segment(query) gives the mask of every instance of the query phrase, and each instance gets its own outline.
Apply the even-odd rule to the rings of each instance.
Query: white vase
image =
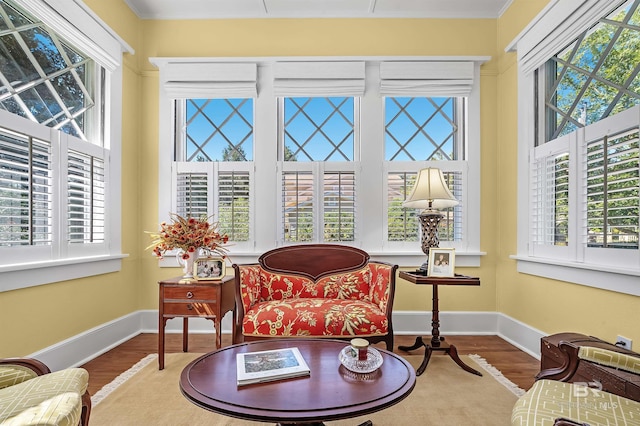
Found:
[[[181,252],[177,255],[178,263],[183,266],[183,279],[194,279],[194,264],[198,257],[198,253],[197,249],[194,253],[189,253],[189,258],[185,259],[181,258],[184,252]]]

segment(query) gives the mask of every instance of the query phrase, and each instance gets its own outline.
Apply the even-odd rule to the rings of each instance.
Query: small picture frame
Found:
[[[451,248],[431,248],[429,251],[429,258],[427,275],[435,277],[454,277],[455,259],[455,249]]]
[[[226,265],[225,260],[221,257],[204,257],[196,259],[194,263],[194,269],[193,274],[195,279],[199,281],[211,281],[220,280],[226,275]]]

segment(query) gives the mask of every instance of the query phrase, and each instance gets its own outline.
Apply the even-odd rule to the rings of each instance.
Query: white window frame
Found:
[[[121,259],[126,256],[121,253],[121,189],[122,87],[122,52],[134,53],[133,49],[81,2],[70,2],[66,0],[17,0],[18,4],[73,45],[88,55],[106,70],[105,115],[103,134],[104,149],[109,151],[105,160],[105,188],[109,211],[105,225],[105,243],[81,253],[69,248],[65,238],[57,239],[49,249],[48,259],[38,258],[41,247],[27,247],[14,251],[14,247],[4,249],[0,266],[0,292],[115,272],[121,270]],[[60,156],[58,152],[54,164],[54,204],[57,208],[53,214],[59,228],[64,222],[59,215],[66,217],[67,206],[64,202],[67,187],[64,173],[59,162]],[[23,118],[8,113],[0,115],[0,125],[9,129],[34,129],[33,126],[45,127],[34,123],[26,123]],[[65,139],[72,145],[79,142],[46,127],[47,132],[58,134],[51,137]],[[16,254],[23,254],[22,259],[16,259]],[[4,257],[5,252],[13,254],[9,257]],[[66,236],[66,230],[61,233]]]
[[[626,0],[594,0],[586,2],[577,0],[551,2],[516,38],[505,50],[518,52],[518,198],[517,253],[510,257],[516,260],[518,272],[639,296],[640,288],[638,279],[640,272],[637,263],[624,267],[617,265],[605,265],[558,258],[537,257],[531,249],[530,210],[531,201],[530,168],[530,154],[535,145],[535,102],[536,98],[535,85],[535,71],[561,49],[613,9],[623,4]]]
[[[468,136],[467,146],[468,152],[467,190],[468,198],[465,202],[468,214],[465,219],[466,243],[456,254],[456,266],[480,266],[480,259],[484,254],[480,248],[480,66],[490,57],[252,57],[234,58],[150,58],[150,62],[158,68],[160,73],[159,104],[159,220],[166,218],[171,208],[171,174],[164,171],[170,170],[173,150],[172,115],[171,97],[161,85],[168,67],[177,64],[197,64],[250,62],[258,65],[257,85],[258,93],[254,103],[255,112],[254,131],[254,164],[253,187],[254,193],[252,217],[254,241],[251,247],[245,251],[233,246],[229,253],[231,261],[237,263],[255,262],[262,253],[281,244],[281,200],[278,196],[278,189],[281,185],[279,172],[282,168],[277,155],[278,127],[278,115],[276,98],[280,95],[274,87],[275,76],[282,76],[276,70],[278,62],[328,62],[363,61],[365,65],[365,91],[360,100],[361,121],[359,146],[360,160],[356,170],[358,182],[357,231],[356,241],[343,243],[358,246],[378,260],[387,261],[404,266],[422,265],[425,256],[419,243],[399,249],[393,249],[384,244],[387,214],[384,208],[386,197],[386,176],[384,172],[384,100],[380,93],[380,62],[387,61],[468,61],[473,63],[474,80],[468,100],[468,115],[466,121]],[[178,267],[176,260],[166,256],[160,265]],[[360,88],[359,83],[350,87]]]

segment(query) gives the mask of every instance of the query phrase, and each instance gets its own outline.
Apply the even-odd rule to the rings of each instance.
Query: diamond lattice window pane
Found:
[[[455,98],[386,98],[385,103],[385,160],[390,161],[452,160],[455,156],[455,137],[458,129],[455,123]]]
[[[253,99],[189,99],[186,103],[186,161],[253,161]]]
[[[286,161],[354,161],[354,98],[284,98],[284,144]]]
[[[548,69],[552,71],[547,75],[550,80],[546,97],[547,116],[551,121],[547,127],[547,141],[569,133],[578,128],[595,122],[640,103],[640,91],[636,80],[640,70],[640,52],[637,47],[640,43],[640,32],[638,2],[628,1],[626,4],[614,11],[579,37],[550,60]]]
[[[0,72],[10,87],[0,87],[0,107],[10,112],[83,139],[87,140],[85,125],[88,121],[86,116],[94,105],[93,99],[95,79],[87,76],[99,73],[88,73],[86,67],[99,68],[91,59],[72,48],[61,38],[42,23],[22,11],[12,2],[7,0],[0,3],[0,9],[11,18],[2,21],[7,33],[0,37]],[[100,120],[100,114],[95,114],[95,121]],[[92,143],[102,144],[102,140],[96,140]]]

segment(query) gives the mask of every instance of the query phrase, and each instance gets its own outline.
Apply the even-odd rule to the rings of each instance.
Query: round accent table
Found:
[[[342,340],[309,339],[271,339],[233,345],[204,355],[188,364],[181,373],[180,386],[183,395],[191,402],[205,409],[227,416],[249,420],[287,424],[321,424],[322,422],[361,416],[387,408],[401,401],[409,395],[415,386],[416,378],[414,368],[402,357],[382,349],[378,349],[384,358],[382,366],[372,373],[364,374],[353,373],[340,364],[339,352],[350,343]],[[237,387],[236,354],[286,348],[297,347],[311,370],[310,376]]]

